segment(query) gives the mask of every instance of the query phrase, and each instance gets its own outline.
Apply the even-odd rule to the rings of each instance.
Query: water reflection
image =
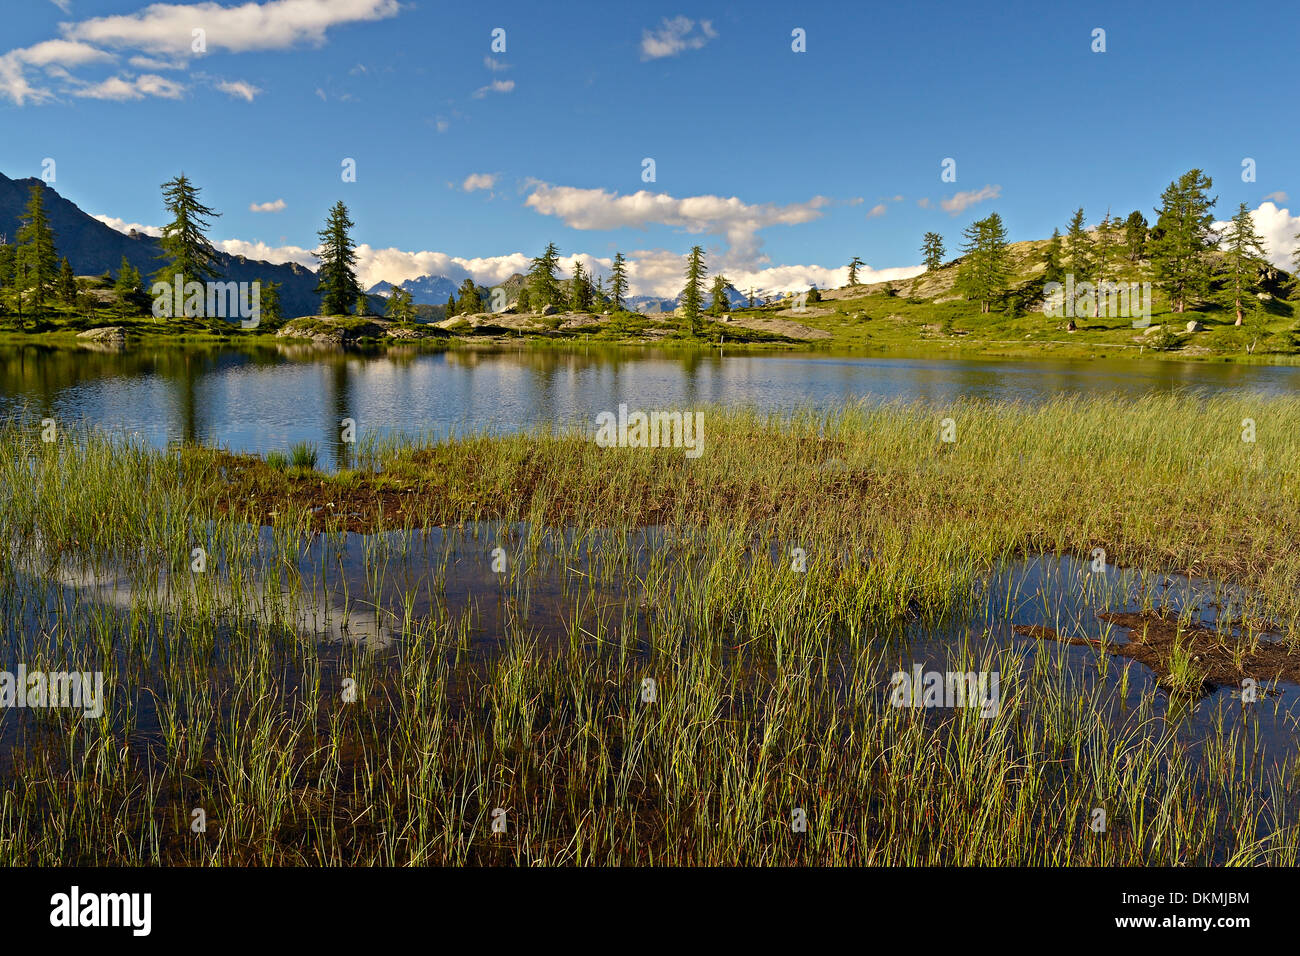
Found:
[[[705,350],[682,352],[614,348],[468,349],[434,352],[413,348],[342,352],[289,344],[245,350],[179,347],[110,352],[29,346],[0,346],[0,416],[36,422],[50,416],[66,424],[83,421],[136,434],[159,447],[177,439],[221,444],[240,451],[264,451],[306,440],[318,445],[323,465],[344,464],[350,446],[340,440],[340,421],[353,418],[359,432],[447,434],[468,429],[517,429],[540,423],[592,422],[598,412],[618,407],[678,408],[717,403],[780,411],[807,404],[828,408],[857,400],[922,400],[940,405],[963,396],[1036,402],[1060,394],[1142,394],[1191,387],[1208,392],[1245,389],[1270,394],[1290,393],[1300,387],[1300,368],[1113,359],[1088,361],[1009,361],[883,358],[828,353],[728,354]]]

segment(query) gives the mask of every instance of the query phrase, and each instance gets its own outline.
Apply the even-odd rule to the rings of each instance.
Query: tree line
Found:
[[[98,299],[87,294],[67,258],[58,259],[56,236],[44,207],[44,186],[40,183],[32,184],[14,245],[0,235],[0,309],[22,318],[42,319],[57,305],[65,312],[94,313]],[[150,281],[172,286],[179,275],[183,289],[188,282],[203,282],[220,277],[218,254],[206,236],[210,218],[220,215],[200,202],[198,189],[183,173],[161,186],[164,206],[171,218],[158,239],[160,266]],[[146,293],[143,275],[124,255],[115,278],[107,272],[102,279],[112,280],[111,311],[124,319],[149,312],[150,296]],[[273,321],[280,317],[279,295],[280,283],[262,282],[259,296],[262,319]]]
[[[1068,273],[1096,285],[1117,279],[1124,262],[1133,265],[1145,259],[1150,263],[1153,285],[1167,294],[1172,311],[1182,314],[1189,308],[1209,301],[1235,313],[1235,324],[1239,325],[1270,270],[1262,240],[1244,201],[1223,229],[1214,228],[1212,179],[1196,168],[1172,181],[1161,194],[1154,227],[1137,209],[1122,220],[1107,211],[1096,228],[1088,229],[1083,207],[1076,209],[1062,233],[1057,227],[1041,253],[1042,283],[1063,282]],[[978,303],[982,314],[987,314],[995,304],[1014,307],[1019,302],[1012,287],[1013,269],[1005,225],[996,212],[969,225],[963,232],[956,288],[969,302]],[[944,248],[942,236],[927,231],[921,248],[927,273],[943,266]],[[849,271],[850,284],[855,286],[861,259],[854,258]],[[1217,253],[1222,266],[1216,271],[1211,253]],[[1095,318],[1100,312],[1100,296],[1093,304]],[[1296,265],[1300,269],[1300,252],[1297,248]]]

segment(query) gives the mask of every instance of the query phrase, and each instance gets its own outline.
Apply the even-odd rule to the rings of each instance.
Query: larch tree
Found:
[[[144,299],[143,284],[140,272],[132,266],[124,254],[113,289],[114,305],[119,316],[124,317],[135,315],[141,311]]]
[[[942,236],[934,232],[925,232],[923,239],[922,251],[927,272],[933,272],[941,267],[946,253]]]
[[[999,214],[994,213],[974,223],[963,232],[963,258],[957,281],[957,287],[968,300],[980,303],[981,313],[988,314],[992,304],[1006,295],[1009,281],[1009,259],[1006,230]]]
[[[618,312],[624,308],[624,299],[627,293],[627,275],[625,259],[621,252],[616,252],[613,262],[610,291],[611,305],[611,311]]]
[[[1136,263],[1144,257],[1148,230],[1148,222],[1139,210],[1135,210],[1126,218],[1124,226],[1125,244],[1130,262]]]
[[[56,282],[56,292],[59,299],[64,305],[75,307],[77,301],[78,287],[75,274],[67,258],[65,256],[61,262],[58,276]]]
[[[715,316],[730,312],[730,303],[727,291],[728,281],[724,275],[718,274],[713,278],[711,289],[711,299],[708,312]]]
[[[315,292],[322,297],[321,313],[328,316],[346,315],[350,307],[361,304],[362,290],[355,272],[356,256],[351,230],[354,226],[344,202],[338,200],[330,210],[324,228],[317,233],[321,243],[316,253],[320,260],[319,279]]]
[[[1157,284],[1168,294],[1174,312],[1183,313],[1189,304],[1206,293],[1209,281],[1209,252],[1216,243],[1211,210],[1218,200],[1207,195],[1213,181],[1198,169],[1192,169],[1169,185],[1162,194],[1156,225],[1148,246]]]
[[[543,254],[533,259],[528,274],[531,306],[539,312],[547,306],[558,307],[562,304],[564,297],[560,282],[556,274],[559,266],[559,255],[557,246],[553,242],[548,244]]]
[[[1114,225],[1108,209],[1096,231],[1096,238],[1094,250],[1095,273],[1097,285],[1097,292],[1094,296],[1094,308],[1093,319],[1099,318],[1102,298],[1101,284],[1107,281],[1109,263],[1117,243],[1114,231]]]
[[[1260,289],[1259,272],[1267,263],[1267,254],[1263,247],[1263,238],[1256,232],[1253,218],[1246,203],[1242,202],[1226,228],[1222,238],[1222,246],[1226,267],[1226,278],[1221,292],[1223,304],[1235,312],[1235,326],[1243,325],[1245,311],[1244,302],[1253,298]]]
[[[1043,283],[1062,282],[1064,278],[1062,239],[1059,229],[1055,229],[1044,250],[1043,259],[1044,270],[1043,275]]]
[[[43,205],[44,183],[36,183],[31,187],[29,198],[17,236],[16,260],[20,292],[30,292],[28,299],[32,306],[33,316],[44,312],[45,305],[54,289],[58,268],[55,238]]]
[[[153,283],[173,284],[179,275],[181,290],[190,282],[203,283],[219,277],[217,253],[206,236],[212,219],[220,215],[199,200],[200,191],[183,173],[162,185],[164,205],[172,220],[164,226],[158,242],[161,254],[158,258],[165,264],[153,275]]]
[[[689,325],[692,334],[698,334],[703,294],[703,284],[707,271],[702,246],[693,246],[687,257],[686,284],[680,296],[682,313]]]
[[[592,290],[589,278],[580,261],[575,259],[572,278],[570,282],[570,295],[569,300],[572,311],[577,312],[590,312],[592,305]]]
[[[472,277],[467,277],[459,287],[456,305],[456,315],[471,315],[481,313],[485,311],[484,305],[479,290]]]
[[[1092,281],[1095,264],[1093,256],[1092,243],[1085,226],[1084,210],[1080,206],[1072,216],[1067,228],[1065,243],[1070,272],[1075,276],[1075,282]]]

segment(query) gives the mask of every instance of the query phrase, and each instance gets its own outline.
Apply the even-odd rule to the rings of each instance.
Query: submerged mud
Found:
[[[1135,660],[1153,670],[1162,686],[1205,696],[1223,687],[1242,687],[1249,679],[1265,686],[1266,693],[1278,693],[1274,687],[1278,682],[1300,683],[1300,655],[1271,635],[1222,633],[1216,628],[1186,621],[1166,610],[1098,612],[1097,618],[1127,632],[1126,640],[1112,640],[1067,634],[1055,628],[1041,625],[1016,625],[1012,630],[1018,635],[1094,648],[1114,656]]]

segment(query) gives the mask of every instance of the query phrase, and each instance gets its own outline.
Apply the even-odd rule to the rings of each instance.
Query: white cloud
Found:
[[[504,71],[510,68],[509,64],[500,61],[491,56],[484,56],[484,65],[490,70],[494,72]]]
[[[719,36],[709,20],[700,21],[699,32],[694,32],[695,21],[680,15],[671,19],[665,17],[658,31],[644,30],[641,43],[641,58],[645,60],[674,56],[686,50],[700,49],[711,40]]]
[[[33,86],[28,82],[25,71],[26,66],[42,68],[50,75],[59,78],[68,77],[65,67],[113,61],[112,55],[87,44],[61,39],[54,39],[41,42],[29,47],[12,50],[0,56],[0,94],[20,106],[30,103],[38,104],[52,98],[54,93],[48,88]]]
[[[242,81],[221,81],[216,84],[217,89],[235,98],[241,98],[248,102],[253,102],[256,96],[263,92],[260,88],[241,80]]]
[[[35,66],[44,66],[55,63],[67,66],[77,66],[90,63],[110,61],[114,59],[113,55],[85,43],[61,39],[51,39],[28,47],[12,51],[5,55],[15,57],[22,62]]]
[[[118,231],[126,234],[134,230],[143,234],[156,237],[161,235],[162,231],[160,227],[145,225],[138,223],[128,223],[120,218],[94,214],[93,218]]]
[[[70,67],[116,59],[106,48],[134,51],[130,65],[145,71],[183,69],[192,55],[193,29],[203,29],[208,50],[235,52],[286,49],[303,43],[324,44],[328,29],[344,24],[380,20],[397,15],[403,8],[398,0],[272,0],[227,6],[212,1],[188,4],[154,3],[134,13],[59,23],[60,37],[0,55],[0,95],[20,106],[53,100],[55,91],[30,83],[24,67]],[[63,71],[54,74],[66,84],[60,92],[97,99],[138,99],[137,94],[176,97],[183,87],[155,83],[143,76],[138,82],[120,76],[75,89],[76,80]],[[231,84],[238,88],[225,91],[246,99],[260,91],[247,84]],[[66,11],[67,0],[55,0]]]
[[[495,187],[497,174],[480,173],[468,175],[463,182],[461,187],[464,192],[471,192],[477,190],[490,190]]]
[[[710,276],[721,272],[738,291],[746,292],[751,288],[764,295],[807,289],[814,284],[823,289],[840,287],[848,283],[848,266],[828,267],[813,264],[768,266],[757,268],[746,268],[715,261],[709,257]],[[630,294],[674,298],[680,293],[684,284],[685,258],[683,254],[663,249],[643,250],[629,252],[628,267]],[[923,272],[924,265],[878,269],[867,266],[859,269],[859,281],[867,283],[910,278]],[[608,272],[609,260],[596,260],[602,263],[602,272]]]
[[[866,218],[876,218],[885,215],[887,211],[887,207],[885,203],[880,203],[872,207],[866,215]]]
[[[445,133],[449,128],[449,122],[444,118],[438,117],[435,122],[435,128],[439,134]]]
[[[426,275],[444,276],[458,284],[468,277],[490,287],[530,268],[532,256],[518,252],[498,256],[465,258],[435,251],[408,251],[392,248],[377,249],[364,243],[356,247],[358,279],[366,289],[383,280],[395,284]],[[752,288],[765,295],[806,289],[815,283],[819,288],[834,288],[847,284],[847,266],[829,267],[812,264],[745,267],[710,256],[710,274],[722,273],[742,292]],[[643,250],[628,252],[629,294],[672,298],[678,296],[684,283],[684,254],[664,249]],[[235,239],[215,240],[213,245],[222,252],[277,264],[295,263],[313,271],[320,263],[312,250],[292,245],[277,246]],[[575,252],[559,259],[561,278],[571,277],[574,263],[581,261],[586,272],[608,277],[613,258]],[[865,266],[859,270],[860,281],[867,283],[910,278],[925,271],[923,265],[880,269]],[[132,229],[158,237],[160,229],[105,216],[95,218],[124,233]]]
[[[476,98],[484,98],[489,92],[504,93],[510,93],[515,87],[515,82],[512,80],[494,80],[489,84],[478,89],[472,94]]]
[[[181,99],[186,88],[181,84],[154,74],[145,74],[135,78],[115,76],[95,84],[84,86],[72,91],[72,96],[102,100],[125,101],[142,99],[147,96],[171,99]]]
[[[183,58],[175,59],[138,55],[130,57],[129,64],[133,67],[143,70],[178,70],[185,69],[189,63]]]
[[[379,20],[395,16],[400,10],[399,0],[273,0],[263,3],[249,2],[229,7],[213,2],[186,4],[155,3],[133,14],[98,17],[79,22],[59,25],[65,37],[99,45],[167,55],[190,55],[193,28],[205,29],[208,49],[235,52],[283,49],[302,43],[324,44],[328,28],[350,23]]]
[[[1295,236],[1300,232],[1300,216],[1292,216],[1288,209],[1279,207],[1272,202],[1266,201],[1250,213],[1256,232],[1262,237],[1264,249],[1270,262],[1274,265],[1289,271],[1293,268],[1292,258],[1299,245]],[[1222,232],[1230,223],[1217,221],[1213,227]]]
[[[952,196],[941,200],[940,205],[944,210],[955,216],[971,206],[983,201],[1000,197],[1001,185],[987,185],[980,189],[973,191],[959,191]]]
[[[283,211],[286,207],[286,202],[281,198],[273,201],[261,203],[252,203],[249,207],[250,211],[256,213],[277,213]]]
[[[264,261],[274,264],[283,264],[294,263],[313,270],[318,267],[319,261],[312,251],[304,248],[290,245],[274,247],[262,242],[251,242],[235,239],[215,240],[212,245],[220,251],[250,259]]]
[[[544,215],[556,216],[573,229],[606,230],[625,228],[643,228],[654,223],[684,229],[689,233],[707,233],[725,237],[735,261],[757,261],[762,242],[757,235],[759,230],[775,225],[795,225],[821,218],[822,208],[830,203],[829,199],[818,196],[806,202],[781,206],[772,204],[750,205],[735,197],[727,198],[711,195],[676,198],[664,193],[653,193],[643,190],[626,196],[604,190],[557,186],[542,183],[535,185],[524,205]]]
[[[1288,201],[1288,194],[1284,191],[1276,191],[1265,196],[1264,199],[1274,201],[1280,203],[1284,203]]]
[[[841,287],[848,284],[848,266],[832,268],[815,265],[783,265],[751,271],[739,270],[726,272],[726,276],[739,291],[746,291],[751,288],[767,293],[797,291],[803,290],[815,285],[822,290]],[[910,278],[926,271],[923,265],[877,269],[866,266],[858,269],[858,280],[865,284]],[[673,294],[680,292],[680,286]]]
[[[70,13],[70,0],[51,0],[51,2],[59,8],[65,15]]]
[[[376,249],[362,243],[357,248],[357,275],[363,286],[368,288],[383,280],[396,284],[425,275],[445,276],[458,283],[470,275],[478,282],[488,284],[498,283],[517,273],[527,272],[532,258],[518,252],[502,256],[478,258],[465,258],[432,251],[405,251],[394,248]]]

